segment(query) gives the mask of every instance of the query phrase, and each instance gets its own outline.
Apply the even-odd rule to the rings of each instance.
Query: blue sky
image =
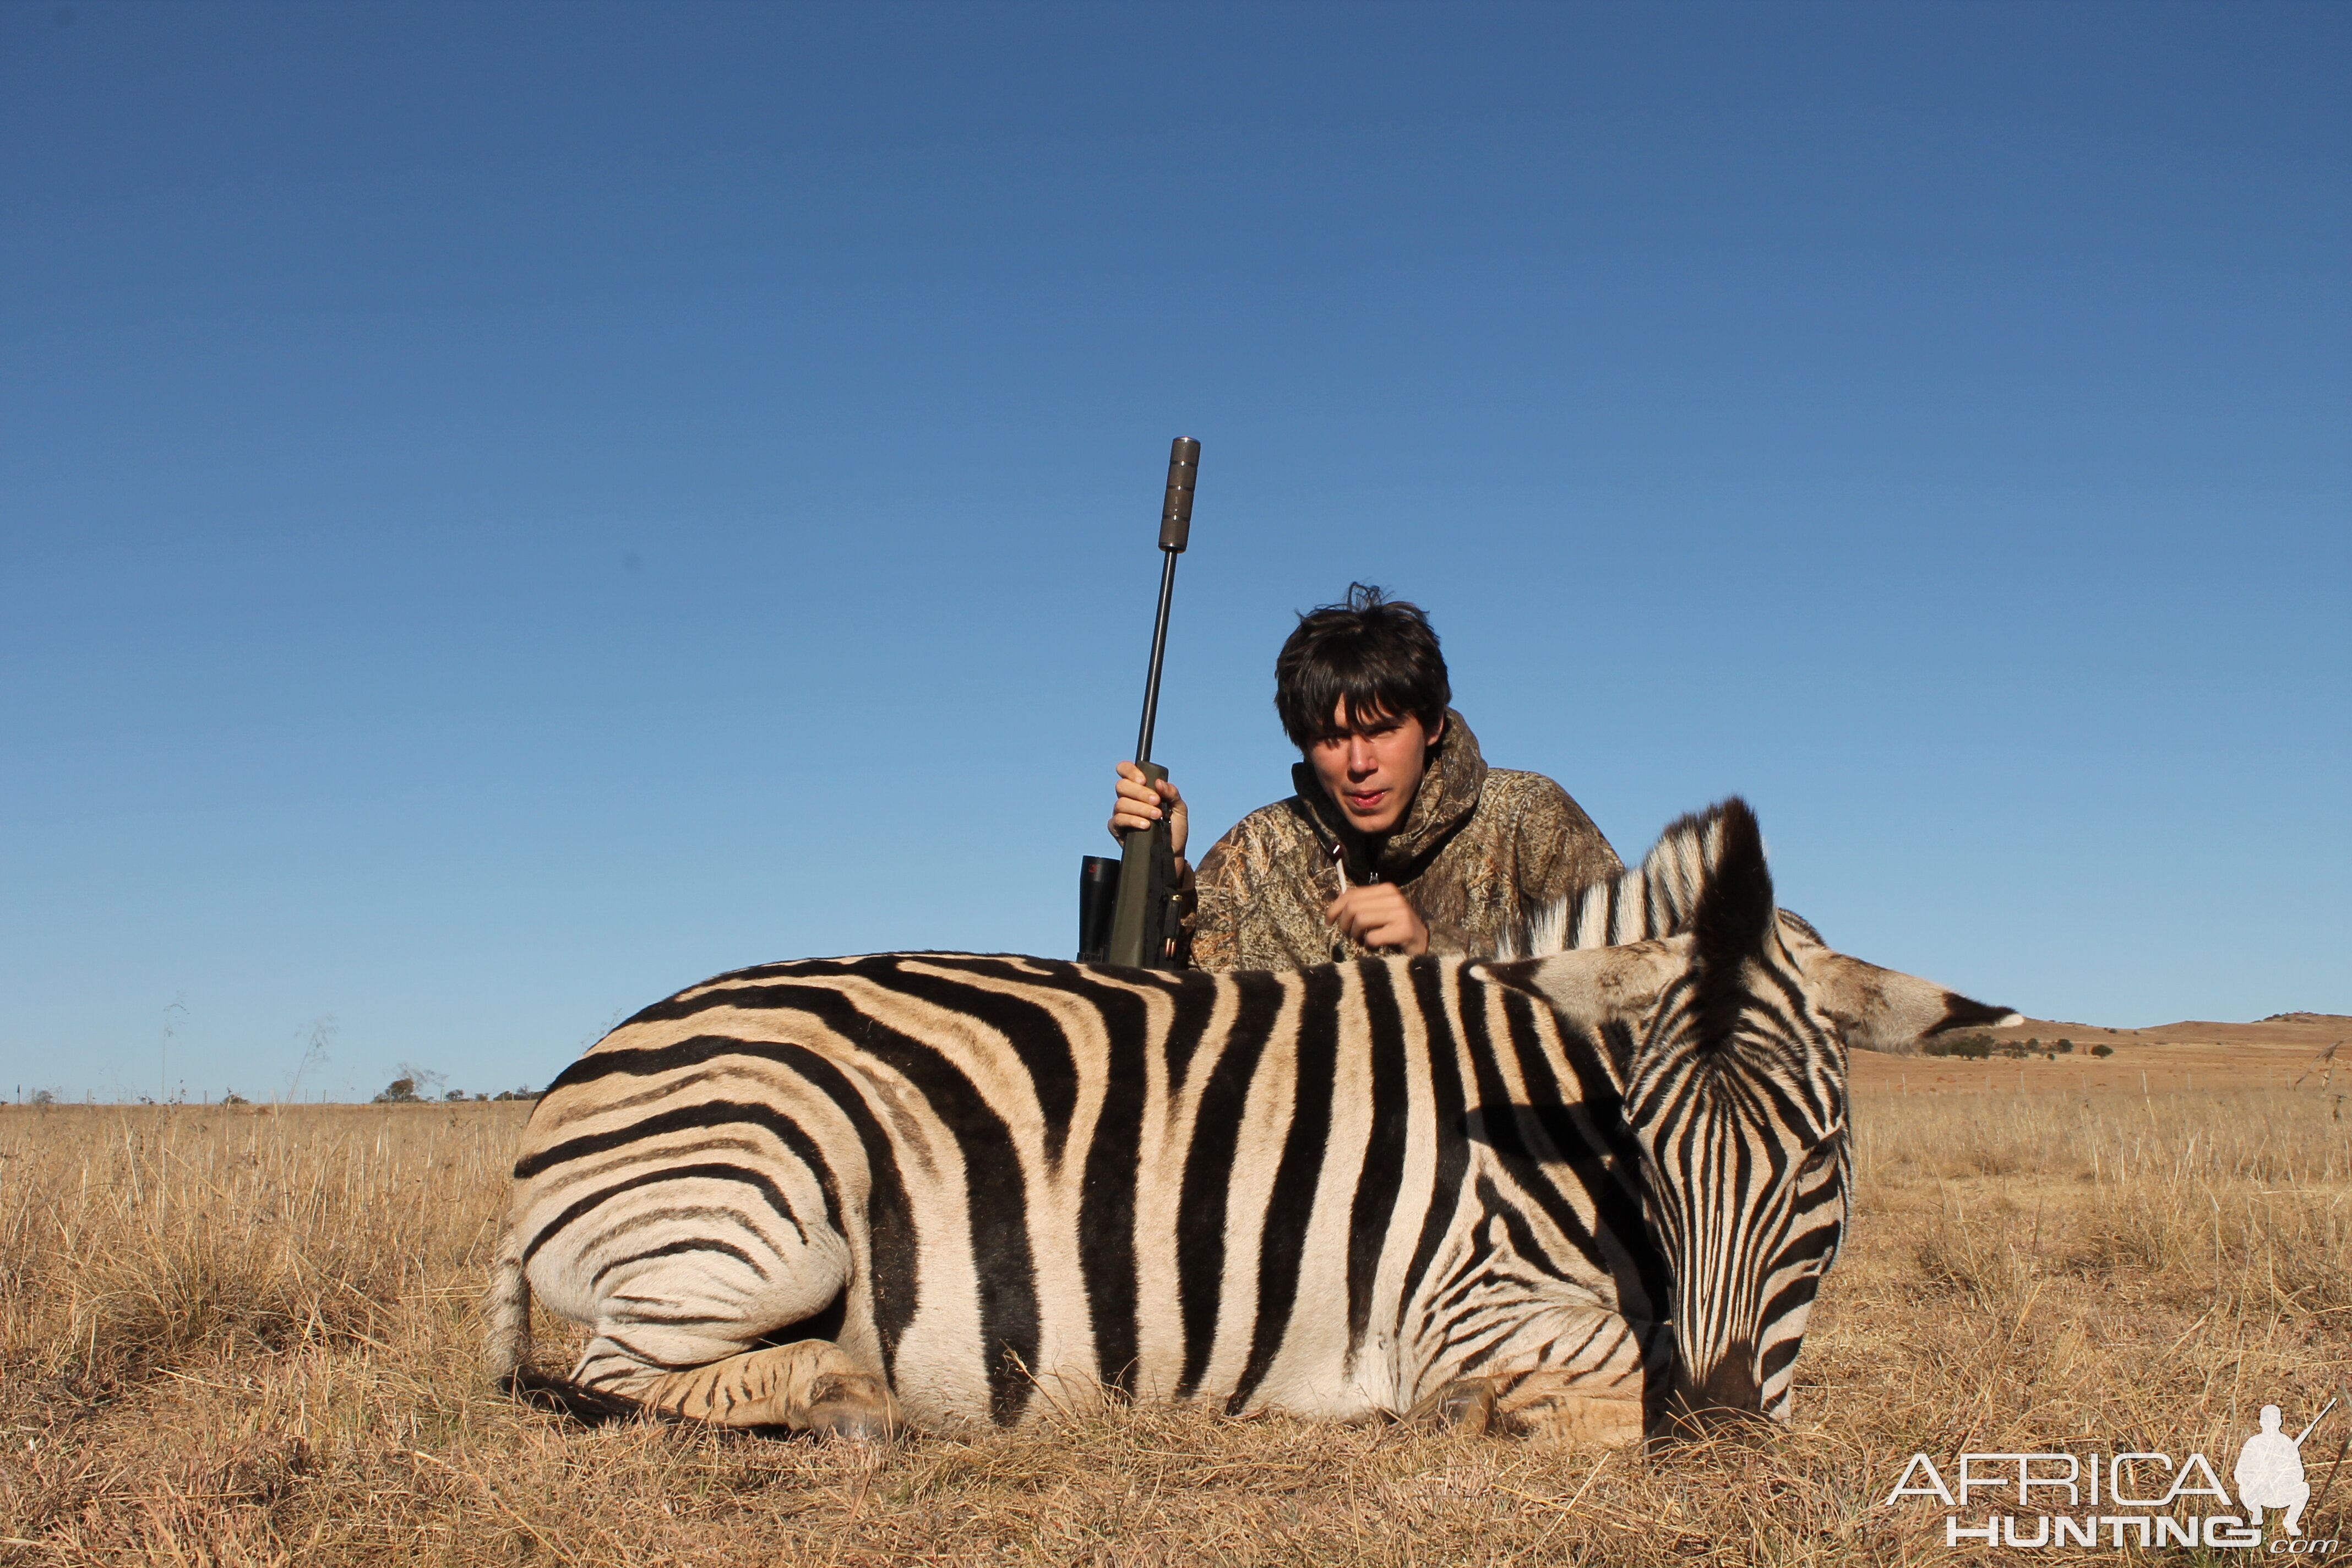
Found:
[[[1270,666],[1294,613],[1375,580],[1430,608],[1489,760],[1559,778],[1631,858],[1675,815],[1737,790],[1760,811],[1783,898],[1843,948],[2041,1015],[2121,1025],[2352,1006],[2347,587],[2352,587],[2352,10],[2340,5],[1010,6],[54,5],[0,5],[0,1091],[283,1093],[320,1019],[328,1053],[300,1093],[372,1093],[409,1061],[469,1090],[542,1083],[616,1017],[715,971],[781,957],[915,946],[1068,952],[1079,855],[1103,851],[1108,767],[1131,745],[1158,567],[1152,530],[1169,438],[1204,443],[1192,548],[1181,565],[1159,744],[1210,834],[1288,789]]]

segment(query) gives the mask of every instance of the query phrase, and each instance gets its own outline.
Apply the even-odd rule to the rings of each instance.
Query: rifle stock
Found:
[[[1165,817],[1147,828],[1129,831],[1123,840],[1115,912],[1105,960],[1109,963],[1138,967],[1173,967],[1166,912],[1175,888],[1172,841]],[[1139,764],[1148,779],[1155,782],[1169,776],[1166,768],[1148,762]]]

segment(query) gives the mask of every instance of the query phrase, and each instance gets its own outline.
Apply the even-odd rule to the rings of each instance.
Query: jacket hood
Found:
[[[1457,710],[1448,709],[1443,735],[1432,752],[1422,782],[1402,822],[1384,837],[1371,838],[1345,825],[1339,806],[1328,796],[1310,764],[1303,760],[1292,767],[1296,795],[1288,804],[1309,822],[1327,856],[1344,850],[1349,882],[1359,885],[1378,879],[1393,882],[1411,881],[1468,821],[1477,807],[1488,771],[1475,736]]]

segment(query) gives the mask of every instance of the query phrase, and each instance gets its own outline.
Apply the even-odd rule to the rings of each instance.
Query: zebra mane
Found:
[[[1738,816],[1753,824],[1753,812],[1739,796],[1732,796],[1699,813],[1685,815],[1668,826],[1639,867],[1592,882],[1546,905],[1528,911],[1515,928],[1505,931],[1498,959],[1538,958],[1569,951],[1609,946],[1675,935],[1687,928],[1704,889],[1723,853],[1727,820]]]

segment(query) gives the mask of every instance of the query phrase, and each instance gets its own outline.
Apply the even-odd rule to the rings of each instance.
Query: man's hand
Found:
[[[1419,956],[1428,952],[1429,931],[1399,888],[1391,882],[1351,887],[1327,906],[1327,917],[1343,935],[1366,947],[1398,949],[1409,956]]]
[[[1117,795],[1108,826],[1115,839],[1132,830],[1150,827],[1165,814],[1170,826],[1171,849],[1181,861],[1186,846],[1188,831],[1188,810],[1178,789],[1170,779],[1150,783],[1133,762],[1122,762],[1117,765]]]

